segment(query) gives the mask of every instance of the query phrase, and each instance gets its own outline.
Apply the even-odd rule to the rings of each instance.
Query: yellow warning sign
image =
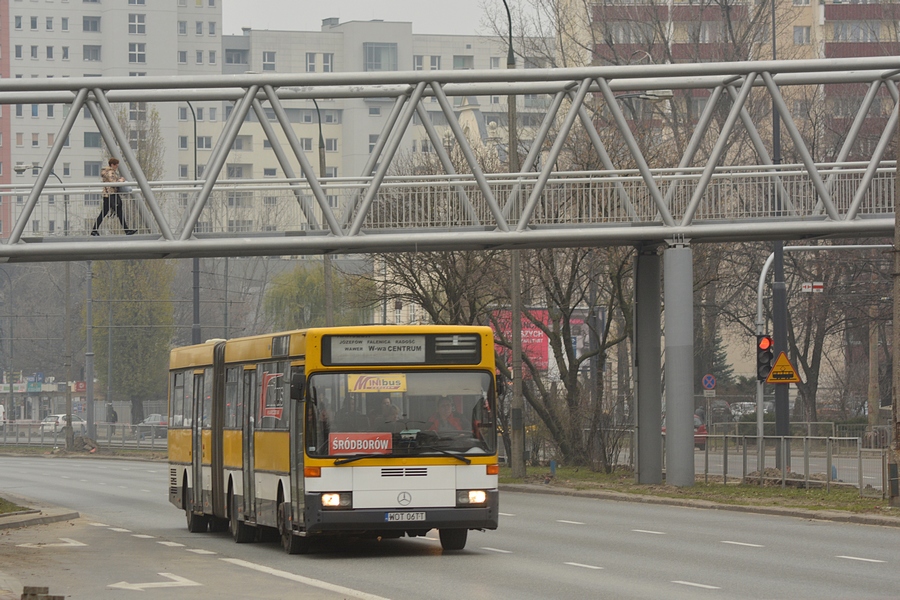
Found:
[[[766,380],[766,383],[802,383],[797,372],[784,352],[781,352],[776,361],[771,371]]]

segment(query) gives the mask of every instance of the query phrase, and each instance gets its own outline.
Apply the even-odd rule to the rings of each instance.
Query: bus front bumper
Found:
[[[383,509],[357,509],[339,510],[322,508],[319,494],[306,494],[304,511],[305,529],[308,534],[348,532],[369,533],[383,531],[426,531],[434,528],[441,529],[498,529],[499,494],[496,490],[488,492],[487,502],[483,506],[458,508],[454,507],[410,507]]]

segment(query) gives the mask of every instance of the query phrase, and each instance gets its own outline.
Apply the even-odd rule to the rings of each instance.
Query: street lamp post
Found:
[[[65,308],[64,312],[65,328],[65,348],[64,367],[66,379],[66,419],[65,430],[66,447],[70,452],[74,446],[74,431],[72,425],[71,369],[72,365],[71,340],[70,309],[71,305],[70,298],[70,262],[66,261],[65,266]],[[51,169],[48,173],[56,178],[62,186],[64,197],[64,236],[68,236],[69,227],[68,210],[68,204],[69,198],[61,178]],[[17,174],[23,174],[27,169],[24,163],[20,162],[15,165],[14,170]]]
[[[200,258],[195,256],[192,260],[193,290],[193,312],[192,335],[192,344],[199,344],[201,341],[200,316]],[[197,180],[197,120],[195,111],[190,101],[186,101],[192,115],[193,125],[193,180]]]
[[[9,420],[13,414],[14,406],[14,401],[12,377],[13,343],[13,315],[12,304],[13,298],[11,277],[5,269],[0,269],[0,272],[7,278],[7,309],[9,324],[8,337],[9,335],[9,350],[7,358],[7,365],[9,372],[9,379],[8,383],[9,387],[8,404],[5,414],[5,418]]]
[[[85,363],[85,379],[86,415],[88,423],[87,435],[91,440],[96,440],[95,427],[94,402],[94,363],[93,340],[92,332],[93,328],[92,303],[92,281],[93,277],[92,266],[92,261],[87,261],[86,304],[86,340]]]
[[[330,327],[334,325],[332,268],[331,255],[326,252],[323,255],[323,281],[325,296],[325,324]],[[319,174],[321,179],[326,178],[326,167],[325,144],[323,132],[321,115],[317,101],[313,98],[313,102],[316,110],[319,135],[319,144],[318,148],[319,158]]]

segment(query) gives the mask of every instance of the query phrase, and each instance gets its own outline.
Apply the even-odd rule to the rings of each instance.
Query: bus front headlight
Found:
[[[348,492],[343,493],[325,493],[321,495],[322,508],[326,509],[347,509],[352,508],[352,495]]]
[[[462,506],[473,506],[484,505],[487,500],[487,493],[483,490],[458,490],[457,495],[457,505]]]

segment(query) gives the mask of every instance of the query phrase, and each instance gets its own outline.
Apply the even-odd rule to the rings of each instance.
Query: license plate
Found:
[[[385,521],[389,522],[410,521],[425,521],[426,517],[426,512],[389,512],[385,514]]]

